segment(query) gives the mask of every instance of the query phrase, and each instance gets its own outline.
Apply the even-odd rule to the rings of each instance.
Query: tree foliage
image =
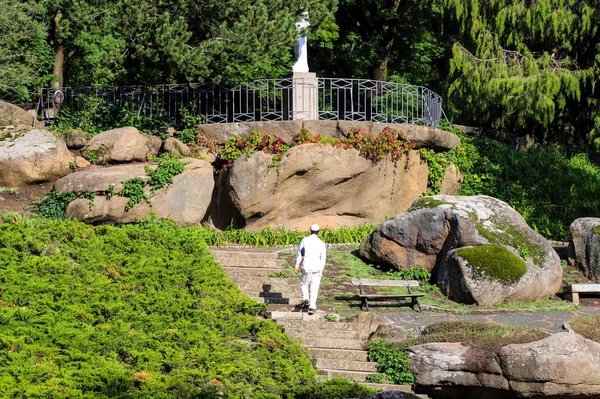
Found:
[[[314,46],[317,53],[316,68],[326,74],[332,76],[361,78],[390,79],[401,80],[416,84],[437,84],[440,70],[443,66],[443,56],[446,52],[445,37],[440,36],[441,10],[438,3],[429,1],[393,0],[380,1],[376,0],[341,0],[336,16],[336,22],[339,28],[339,34],[332,44],[337,51],[333,52],[328,49],[323,51],[309,41],[309,45]]]
[[[157,2],[150,0],[100,0],[89,2],[74,0],[38,0],[29,5],[2,0],[2,4],[6,3],[10,12],[0,19],[0,32],[9,32],[12,36],[1,35],[0,49],[9,56],[15,58],[22,47],[32,50],[27,55],[31,58],[44,56],[44,63],[36,63],[30,79],[16,81],[10,85],[18,90],[31,90],[43,78],[55,73],[58,85],[97,85],[159,83],[234,80],[281,77],[290,72],[293,61],[293,50],[298,34],[295,26],[304,7],[310,9],[311,31],[327,40],[329,26],[322,21],[331,20],[337,1],[297,0],[228,1],[205,0],[168,0]],[[15,19],[21,24],[8,23],[8,18]],[[32,40],[31,29],[36,32]]]
[[[597,42],[598,26],[600,18],[598,2],[584,2],[573,0],[535,0],[524,2],[516,2],[505,0],[478,1],[464,0],[443,0],[445,8],[460,23],[461,41],[454,45],[450,66],[453,77],[449,90],[457,114],[461,119],[481,125],[506,129],[516,132],[535,133],[541,138],[558,138],[582,128],[589,132],[592,128],[594,109],[597,105],[593,88],[599,75],[600,48]]]
[[[52,53],[47,41],[47,32],[43,23],[38,19],[40,15],[39,11],[29,3],[23,3],[12,0],[0,0],[0,53],[0,99],[9,98],[19,101],[28,98],[28,88],[48,82],[51,69]]]

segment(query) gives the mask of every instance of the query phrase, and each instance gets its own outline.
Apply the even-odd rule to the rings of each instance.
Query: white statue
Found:
[[[296,28],[301,36],[299,36],[297,45],[295,49],[296,59],[296,63],[293,65],[292,70],[294,72],[309,72],[307,57],[307,37],[303,35],[305,34],[305,30],[310,24],[308,20],[308,11],[304,11],[302,14],[302,20],[295,24]]]

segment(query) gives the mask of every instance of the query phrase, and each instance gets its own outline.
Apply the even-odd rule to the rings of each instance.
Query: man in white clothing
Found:
[[[326,260],[326,245],[318,236],[320,228],[317,224],[313,224],[310,228],[311,235],[303,238],[298,248],[298,254],[295,267],[295,272],[299,274],[300,268],[300,264],[302,261],[302,270],[300,287],[302,295],[302,301],[297,307],[302,308],[309,307],[308,314],[311,315],[316,312],[316,303],[322,275]]]

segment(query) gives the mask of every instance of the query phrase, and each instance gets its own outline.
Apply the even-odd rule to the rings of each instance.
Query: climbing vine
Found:
[[[421,162],[426,162],[429,170],[428,179],[428,183],[427,185],[430,190],[429,195],[435,195],[440,193],[445,172],[450,163],[445,153],[436,153],[430,149],[420,149]]]

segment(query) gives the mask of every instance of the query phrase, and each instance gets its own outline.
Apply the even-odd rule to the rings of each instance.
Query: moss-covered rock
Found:
[[[549,242],[529,227],[523,218],[506,203],[488,196],[460,197],[448,196],[422,197],[414,202],[409,210],[385,222],[361,242],[360,254],[371,261],[390,265],[399,269],[407,269],[415,265],[423,267],[431,271],[438,286],[452,299],[461,302],[492,305],[509,301],[532,301],[548,298],[560,289],[562,274],[560,260]]]
[[[496,245],[484,245],[486,246],[468,247],[456,250],[456,254],[466,261],[467,266],[471,267],[473,271],[473,275],[482,278],[495,279],[505,283],[513,283],[518,281],[526,272],[526,264],[520,257],[515,255],[504,247]]]

